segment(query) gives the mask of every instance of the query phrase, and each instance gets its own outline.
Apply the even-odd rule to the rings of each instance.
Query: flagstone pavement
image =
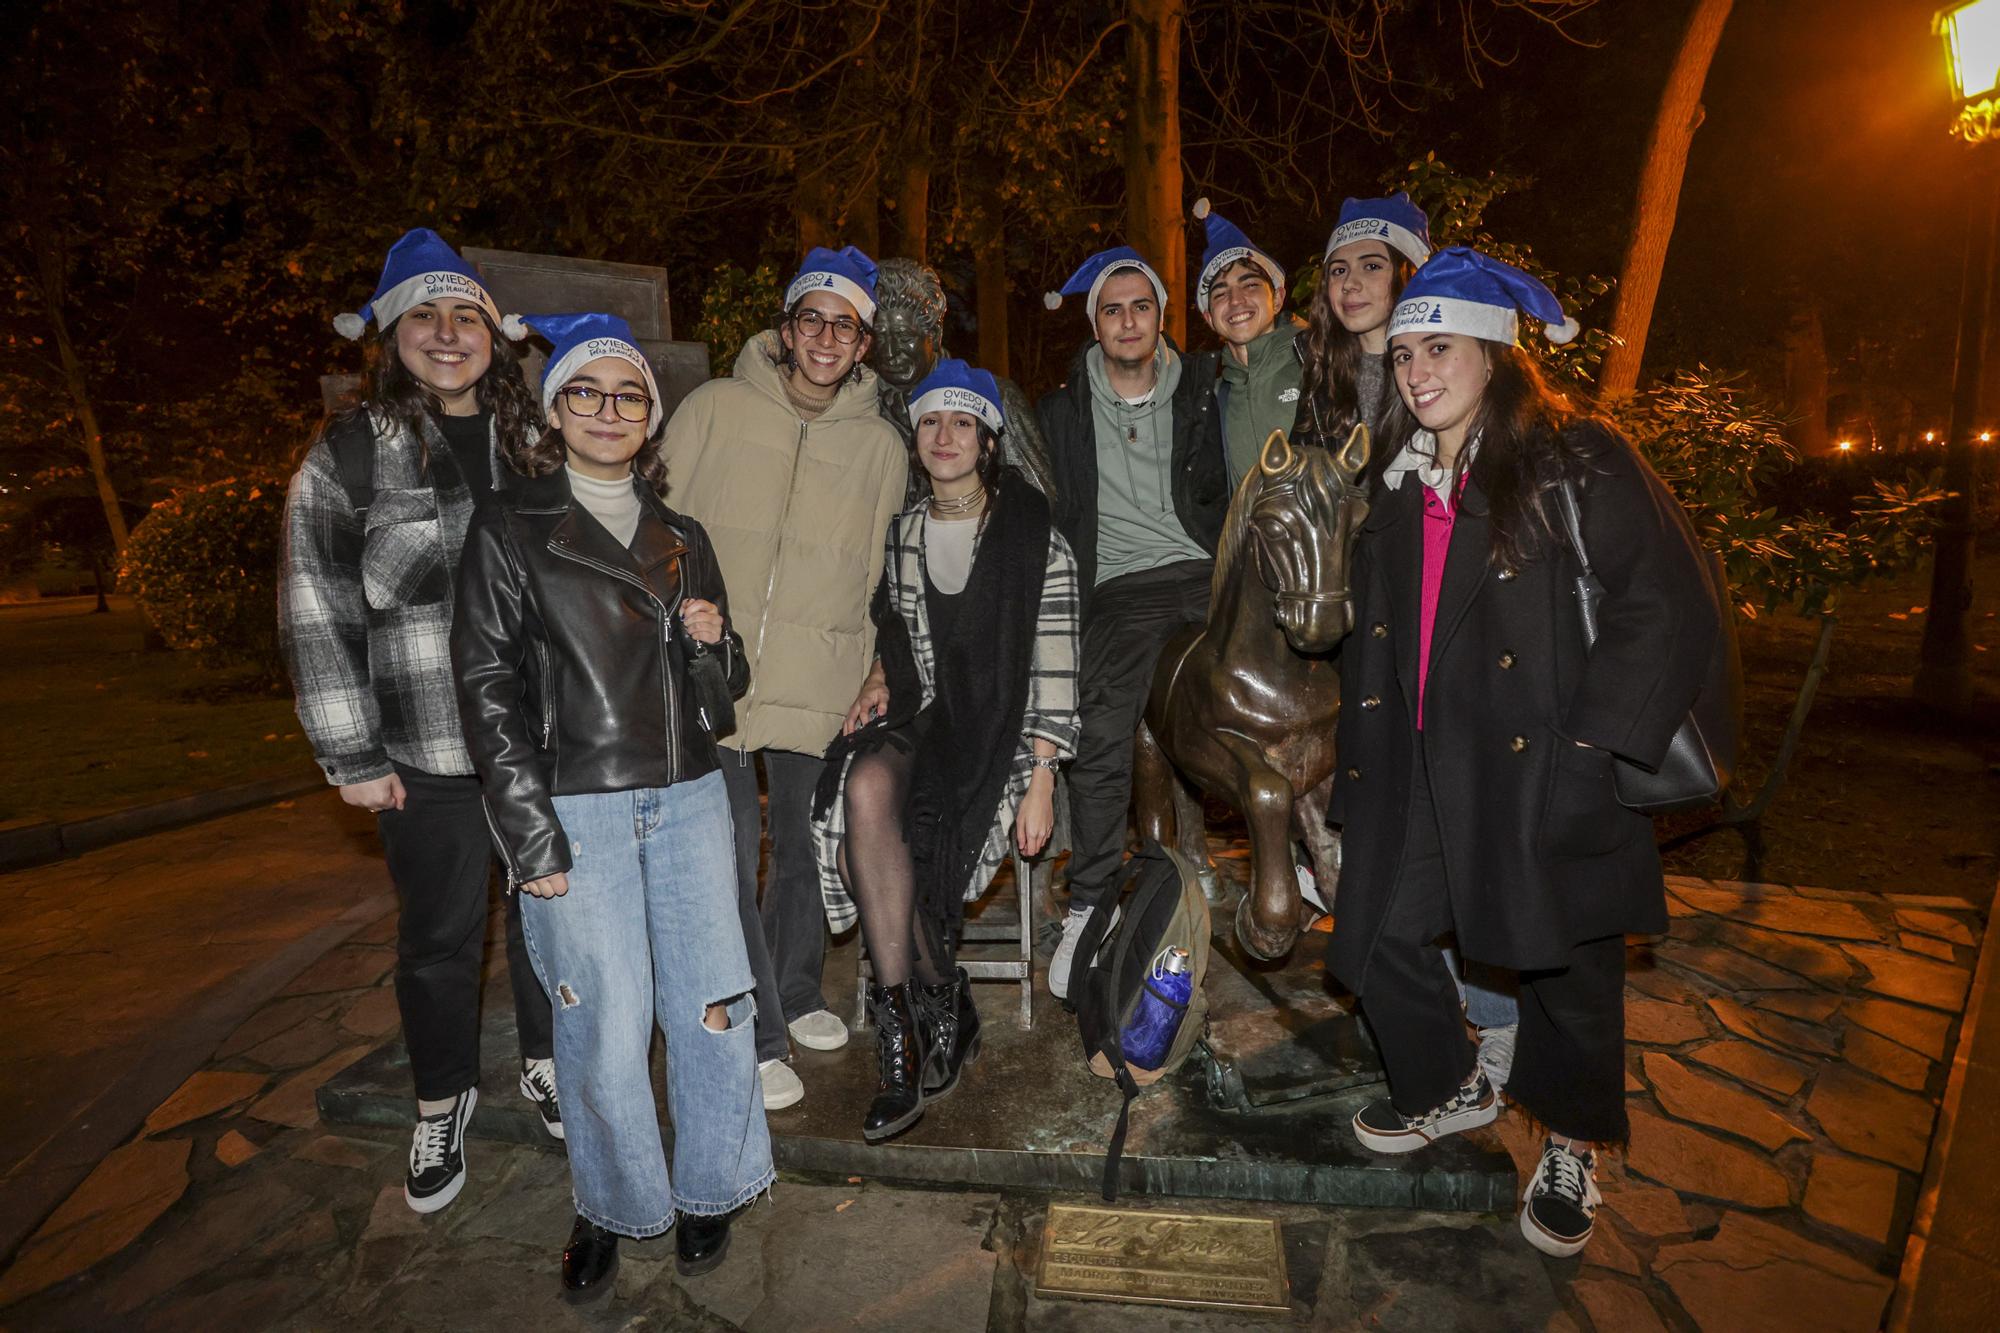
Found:
[[[560,1153],[478,1141],[465,1195],[445,1213],[420,1219],[400,1199],[400,1136],[327,1132],[312,1099],[320,1082],[394,1034],[392,916],[384,915],[323,957],[251,1016],[45,1219],[0,1276],[0,1328],[454,1328],[533,1322],[551,1328],[1197,1329],[1272,1326],[1249,1316],[1036,1299],[1032,1279],[1047,1196],[898,1189],[861,1179],[785,1179],[738,1221],[731,1260],[708,1278],[678,1279],[666,1242],[628,1246],[615,1295],[581,1311],[556,1302],[555,1262],[571,1213]],[[1577,1260],[1547,1261],[1520,1240],[1513,1218],[1205,1202],[1202,1208],[1278,1217],[1284,1227],[1296,1323],[1320,1328],[1636,1330],[1658,1329],[1873,1330],[1884,1319],[1985,921],[1958,898],[1870,894],[1672,879],[1670,933],[1630,945],[1627,1084],[1633,1137],[1599,1169],[1605,1200],[1592,1246]],[[1526,1176],[1538,1153],[1536,1131],[1513,1109],[1494,1128]]]

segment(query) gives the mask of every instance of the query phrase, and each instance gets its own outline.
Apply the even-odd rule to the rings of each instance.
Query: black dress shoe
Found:
[[[699,1276],[714,1270],[723,1262],[728,1248],[730,1219],[729,1215],[699,1216],[682,1213],[676,1225],[677,1241],[677,1267],[680,1274],[688,1277]]]
[[[578,1215],[562,1258],[562,1283],[564,1298],[572,1303],[592,1302],[612,1290],[618,1261],[618,1235]]]
[[[920,1019],[916,982],[909,980],[892,987],[870,986],[869,995],[870,1010],[877,1030],[878,1089],[863,1119],[864,1140],[871,1143],[887,1139],[911,1127],[922,1117],[925,1100],[922,1084],[931,1063],[928,1036]]]

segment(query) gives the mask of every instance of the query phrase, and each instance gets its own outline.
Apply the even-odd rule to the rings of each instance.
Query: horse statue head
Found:
[[[1276,620],[1293,650],[1308,654],[1328,652],[1352,629],[1353,615],[1348,576],[1348,557],[1353,537],[1369,508],[1357,481],[1368,459],[1369,441],[1366,425],[1357,424],[1339,450],[1313,446],[1294,447],[1282,431],[1273,431],[1232,504],[1225,530],[1224,548],[1237,555],[1246,547],[1260,580],[1272,595]]]

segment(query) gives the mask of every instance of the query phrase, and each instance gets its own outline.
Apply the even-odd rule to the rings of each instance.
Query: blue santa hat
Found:
[[[360,338],[372,319],[379,329],[386,329],[411,309],[426,302],[448,297],[469,301],[483,309],[494,326],[506,329],[499,310],[469,264],[432,229],[418,228],[407,232],[390,249],[375,293],[358,313],[340,313],[332,322],[337,332],[350,340]]]
[[[1412,202],[1406,191],[1385,198],[1344,200],[1336,227],[1330,236],[1323,255],[1331,256],[1333,251],[1358,241],[1378,238],[1404,255],[1415,265],[1423,265],[1431,256],[1426,213]]]
[[[784,307],[791,310],[804,295],[814,290],[827,290],[848,300],[863,323],[872,323],[877,308],[876,293],[877,265],[859,248],[849,245],[837,251],[816,246],[807,254],[800,270],[786,289]]]
[[[1520,269],[1465,247],[1453,246],[1438,252],[1411,278],[1391,316],[1387,331],[1389,338],[1407,332],[1463,334],[1503,344],[1518,345],[1518,316],[1524,313],[1544,324],[1547,338],[1558,345],[1572,340],[1581,327],[1564,313],[1560,301],[1543,282]]]
[[[912,390],[909,402],[910,419],[913,425],[926,413],[936,411],[969,413],[977,418],[997,435],[1004,427],[1000,388],[994,375],[958,359],[945,359],[938,362],[930,374]]]
[[[1094,325],[1098,296],[1105,281],[1116,272],[1130,269],[1142,273],[1151,284],[1162,308],[1167,302],[1167,291],[1157,273],[1137,250],[1129,246],[1119,246],[1095,254],[1086,259],[1058,290],[1044,293],[1044,305],[1051,310],[1059,308],[1065,297],[1082,295],[1087,297],[1085,305],[1086,318]]]
[[[608,357],[622,359],[635,367],[652,401],[647,420],[648,437],[658,430],[664,417],[657,380],[626,319],[602,313],[572,314],[537,314],[510,318],[509,322],[523,331],[529,328],[549,339],[553,348],[542,378],[542,403],[545,411],[552,411],[559,392],[577,372],[592,361]]]
[[[1205,223],[1207,243],[1196,288],[1198,307],[1205,314],[1209,308],[1209,288],[1215,278],[1232,264],[1246,260],[1262,268],[1270,280],[1278,304],[1282,306],[1286,290],[1284,269],[1271,256],[1252,243],[1240,229],[1212,210],[1210,200],[1204,195],[1193,204],[1192,215]]]

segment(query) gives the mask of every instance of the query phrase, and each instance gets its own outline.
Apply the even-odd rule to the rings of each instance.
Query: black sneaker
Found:
[[[524,1061],[520,1087],[521,1094],[536,1106],[546,1130],[554,1139],[563,1140],[565,1135],[553,1072],[553,1059],[545,1058],[538,1060]]]
[[[477,1087],[463,1091],[448,1110],[418,1119],[414,1132],[406,1184],[406,1202],[417,1213],[433,1213],[446,1207],[459,1195],[465,1180],[464,1135],[477,1101]]]
[[[1499,1116],[1499,1099],[1482,1069],[1451,1100],[1418,1117],[1405,1117],[1385,1098],[1363,1107],[1353,1118],[1353,1131],[1361,1144],[1374,1151],[1393,1154],[1416,1151],[1448,1135],[1492,1123]]]
[[[1534,1247],[1554,1257],[1569,1257],[1586,1248],[1594,1226],[1594,1212],[1602,1198],[1594,1179],[1595,1153],[1586,1149],[1580,1153],[1561,1147],[1551,1139],[1546,1141],[1540,1164],[1525,1194],[1519,1225],[1524,1236]]]

